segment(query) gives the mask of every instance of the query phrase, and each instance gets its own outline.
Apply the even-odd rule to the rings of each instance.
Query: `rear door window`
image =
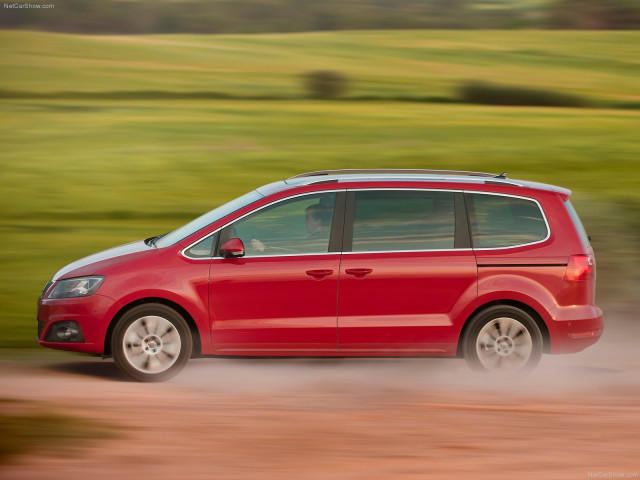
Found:
[[[477,248],[502,248],[535,243],[546,239],[549,232],[544,216],[538,203],[532,199],[492,194],[466,193],[465,197],[468,211],[472,238],[472,247]]]
[[[359,191],[355,193],[355,204],[352,251],[359,252],[432,250],[437,249],[454,249],[455,223],[454,192],[424,191],[380,190],[382,191]]]

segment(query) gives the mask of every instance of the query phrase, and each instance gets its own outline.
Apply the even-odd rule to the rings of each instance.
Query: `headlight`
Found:
[[[59,281],[55,285],[47,297],[50,299],[69,298],[90,296],[95,293],[103,281],[105,277],[101,276],[92,276],[88,277],[82,277]]]

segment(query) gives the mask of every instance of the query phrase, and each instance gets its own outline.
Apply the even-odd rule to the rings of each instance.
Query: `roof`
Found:
[[[419,182],[466,183],[472,185],[484,184],[523,187],[557,192],[568,198],[571,193],[570,190],[552,185],[534,182],[510,179],[506,177],[506,172],[499,174],[480,172],[449,170],[390,169],[346,169],[342,170],[327,170],[304,173],[292,177],[282,182],[278,182],[258,189],[264,194],[289,188],[325,183],[384,182]]]

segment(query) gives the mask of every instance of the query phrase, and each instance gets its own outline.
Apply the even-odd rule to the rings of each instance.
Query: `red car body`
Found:
[[[38,302],[39,342],[44,347],[105,355],[112,354],[112,339],[117,322],[133,307],[149,303],[166,305],[185,319],[191,333],[195,352],[203,355],[336,356],[461,356],[461,343],[471,319],[485,308],[502,304],[518,308],[534,318],[542,336],[542,350],[548,353],[575,353],[596,342],[603,329],[602,311],[594,304],[595,268],[592,250],[565,204],[571,193],[563,188],[482,175],[383,172],[322,172],[271,184],[258,190],[262,197],[229,213],[168,246],[160,247],[140,240],[67,266],[48,284]],[[539,204],[548,228],[546,238],[529,244],[498,248],[474,248],[470,240],[460,248],[410,251],[352,252],[348,247],[349,226],[340,229],[342,248],[321,254],[192,257],[185,253],[191,245],[252,212],[278,201],[314,193],[333,192],[346,207],[335,209],[333,218],[347,226],[350,194],[356,191],[452,191],[460,197],[471,192],[526,199]],[[50,298],[57,282],[89,276],[104,277],[94,294],[69,298]],[[61,321],[81,332],[70,341],[50,336],[52,326]],[[470,226],[462,200],[456,206],[456,236]]]

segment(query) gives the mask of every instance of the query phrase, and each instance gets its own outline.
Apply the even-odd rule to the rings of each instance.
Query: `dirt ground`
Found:
[[[640,326],[632,319],[609,319],[601,342],[574,356],[544,356],[538,370],[526,377],[497,378],[470,372],[462,359],[242,359],[208,358],[193,360],[179,376],[163,384],[141,384],[124,380],[111,361],[59,352],[35,359],[6,357],[0,364],[1,397],[39,402],[60,413],[99,420],[112,425],[118,436],[60,453],[33,452],[16,458],[13,463],[0,467],[1,479],[211,479],[354,480],[447,478],[464,479],[544,479],[640,478]]]

